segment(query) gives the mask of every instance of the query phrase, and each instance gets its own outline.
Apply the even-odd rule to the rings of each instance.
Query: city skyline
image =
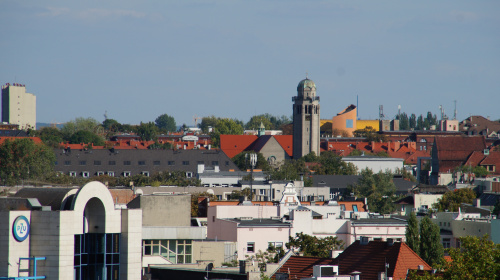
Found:
[[[418,3],[323,1],[265,1],[259,2],[215,1],[149,2],[124,1],[72,3],[51,0],[42,2],[32,1],[3,1],[0,5],[0,25],[7,27],[0,30],[1,62],[0,83],[25,83],[27,91],[37,96],[37,122],[62,123],[81,117],[91,117],[103,122],[105,115],[122,123],[148,122],[165,113],[175,118],[177,124],[194,125],[193,116],[211,116],[235,118],[247,122],[251,116],[265,113],[290,116],[297,85],[306,75],[315,82],[321,105],[321,119],[331,118],[359,98],[359,118],[364,119],[378,119],[379,105],[383,105],[386,118],[394,117],[400,104],[402,113],[424,115],[429,111],[440,117],[439,105],[443,106],[447,116],[451,118],[457,100],[457,119],[462,120],[472,115],[481,115],[495,120],[500,118],[496,105],[500,100],[500,57],[498,53],[500,20],[497,16],[500,4],[494,1],[471,2],[465,1],[447,1]]]

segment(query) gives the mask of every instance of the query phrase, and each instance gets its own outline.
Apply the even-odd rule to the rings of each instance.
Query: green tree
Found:
[[[94,133],[99,134],[103,132],[103,129],[100,123],[96,120],[92,118],[84,118],[80,117],[66,123],[65,123],[61,129],[61,131],[63,135],[65,140],[69,140],[70,137],[75,133],[82,130],[87,131],[93,132]]]
[[[117,120],[111,119],[105,119],[102,124],[103,128],[106,130],[108,130],[115,131],[115,132],[120,130],[121,125]]]
[[[444,254],[444,250],[443,246],[441,242],[439,226],[432,222],[428,216],[425,216],[420,223],[420,250],[419,248],[420,257],[426,262],[432,266],[442,263],[443,258]]]
[[[40,144],[34,143],[30,138],[22,138],[24,139],[7,140],[2,144],[0,146],[0,181],[6,185],[13,185],[18,184],[23,180],[44,180],[53,170],[56,158],[53,150],[44,144]]]
[[[447,210],[451,212],[457,212],[459,208],[462,203],[466,203],[470,204],[476,197],[476,193],[472,189],[468,188],[463,188],[461,189],[457,189],[454,191],[446,192],[438,201],[434,206],[437,210],[443,212]]]
[[[211,141],[213,146],[216,147],[220,147],[220,135],[222,134],[235,135],[239,135],[243,134],[243,127],[241,121],[239,121],[235,119],[224,118],[222,119],[218,119],[213,131],[211,134]]]
[[[331,251],[341,249],[343,248],[343,241],[338,239],[337,237],[330,236],[323,238],[318,238],[314,236],[309,235],[302,233],[296,233],[295,237],[289,236],[289,242],[285,244],[287,248],[296,248],[304,256],[316,257],[325,258],[331,257]]]
[[[359,197],[366,197],[368,201],[368,206],[370,211],[385,214],[391,213],[395,211],[395,206],[393,203],[395,196],[396,187],[393,181],[393,174],[390,172],[380,172],[375,175],[371,169],[366,168],[360,172],[361,177],[356,184],[349,188]]]
[[[444,263],[444,279],[476,280],[496,279],[500,279],[500,245],[496,244],[490,240],[488,236],[484,235],[483,237],[468,236],[460,238],[460,248],[453,248],[448,250],[448,253],[453,261]]]
[[[254,196],[254,194],[252,193],[250,188],[245,188],[241,190],[240,191],[236,190],[231,191],[230,200],[239,200],[240,197],[245,197],[250,201],[252,201]]]
[[[203,117],[200,125],[199,125],[203,133],[207,134],[211,131],[208,130],[211,128],[213,129],[216,125],[218,120],[218,118],[214,116],[211,116],[207,117]]]
[[[44,127],[38,131],[38,135],[45,144],[53,148],[58,148],[63,141],[63,134],[58,128],[52,127]]]
[[[366,138],[367,141],[372,142],[372,141],[377,142],[386,142],[387,140],[386,136],[377,132],[377,130],[370,126],[367,126],[366,128],[355,130],[353,133],[355,137],[362,137]]]
[[[489,173],[487,169],[483,166],[476,166],[475,168],[474,166],[473,172],[475,176],[476,177],[486,177]]]
[[[170,116],[167,114],[163,114],[159,116],[158,116],[155,121],[156,126],[161,130],[169,132],[173,132],[177,131],[177,126],[174,117]]]
[[[266,130],[271,130],[276,129],[274,125],[270,120],[269,118],[269,114],[265,114],[267,115],[258,115],[251,117],[251,119],[246,123],[245,128],[251,130],[256,130],[260,128],[261,123],[264,125]]]
[[[317,175],[353,175],[357,174],[357,168],[351,163],[347,163],[343,161],[341,157],[330,151],[326,151],[321,153],[318,159],[319,165],[317,165],[312,168]]]
[[[319,162],[319,158],[313,150],[312,152],[311,152],[303,157],[303,160],[306,162]]]
[[[307,169],[303,160],[300,159],[296,160],[285,160],[285,162],[276,169],[269,171],[271,180],[286,180],[291,181],[296,180],[300,180],[301,176],[307,174],[309,170]]]
[[[69,137],[69,142],[72,144],[78,144],[82,143],[87,144],[93,144],[96,146],[102,146],[106,143],[105,142],[103,138],[90,131],[84,130],[80,130],[71,135],[70,139]]]
[[[232,161],[237,165],[240,170],[247,170],[251,168],[249,160],[249,155],[256,152],[250,151],[244,151],[232,158]],[[268,162],[261,153],[256,153],[257,155],[257,162],[255,167],[253,168],[257,169],[261,169],[264,171],[269,171],[270,167]]]
[[[141,140],[146,141],[156,141],[158,133],[158,131],[157,127],[153,122],[143,123],[141,122],[139,126],[136,129],[137,135],[141,137]]]
[[[416,116],[415,114],[411,114],[409,118],[409,128],[412,129],[412,128],[415,129],[416,127]]]
[[[415,253],[419,254],[420,250],[420,241],[419,228],[418,221],[414,212],[412,212],[408,220],[408,226],[407,226],[405,235],[406,239],[406,243]]]
[[[396,116],[397,121],[398,119],[399,121],[399,129],[402,130],[409,130],[409,119],[407,114],[405,113],[401,113]]]

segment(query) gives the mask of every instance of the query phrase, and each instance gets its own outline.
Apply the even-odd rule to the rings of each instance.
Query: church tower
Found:
[[[297,96],[292,97],[293,105],[293,158],[297,159],[312,152],[319,156],[320,150],[320,115],[319,96],[316,96],[316,87],[314,82],[306,77],[307,78],[299,82],[297,89]]]

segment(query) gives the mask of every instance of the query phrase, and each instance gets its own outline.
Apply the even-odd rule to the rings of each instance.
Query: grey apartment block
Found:
[[[195,177],[197,172],[197,165],[204,164],[206,169],[213,169],[217,168],[222,171],[237,170],[239,169],[224,152],[217,150],[130,150],[108,149],[75,150],[67,149],[55,149],[56,157],[56,161],[55,170],[68,175],[76,177],[90,177],[102,175],[107,175],[115,177],[126,177],[141,174],[149,176],[157,172],[170,171],[184,171],[188,177]]]

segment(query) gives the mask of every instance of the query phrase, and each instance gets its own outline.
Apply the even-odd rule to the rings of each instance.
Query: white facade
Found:
[[[21,257],[43,257],[47,259],[37,262],[37,276],[44,276],[48,279],[87,279],[91,273],[101,279],[141,279],[141,256],[142,214],[140,209],[121,210],[115,208],[112,197],[106,186],[99,182],[90,182],[79,189],[77,193],[64,199],[62,204],[68,204],[68,210],[43,208],[26,211],[0,211],[0,222],[2,226],[0,232],[0,248],[4,248],[8,252],[0,257],[9,261],[0,263],[0,277],[18,277],[20,268],[16,265]],[[29,233],[25,241],[16,241],[12,233],[13,217],[25,216],[28,220],[30,225]],[[97,259],[102,256],[102,263],[86,263],[93,254]],[[95,243],[96,248],[103,248],[103,252],[91,252]],[[26,199],[36,201],[36,197]],[[96,245],[101,243],[102,247]]]
[[[374,173],[390,171],[395,174],[397,170],[402,170],[404,166],[404,160],[399,158],[390,158],[378,157],[360,156],[352,157],[343,157],[342,160],[347,163],[352,163],[358,168],[358,172],[366,168],[371,169]]]
[[[8,84],[2,86],[2,122],[19,125],[19,129],[36,128],[36,97],[34,94],[26,92],[25,85],[17,84],[12,85]]]

